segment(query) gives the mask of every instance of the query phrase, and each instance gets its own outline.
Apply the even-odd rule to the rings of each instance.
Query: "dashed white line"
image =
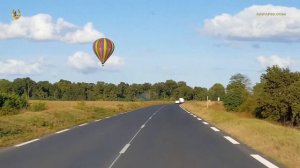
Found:
[[[208,123],[207,122],[203,122],[203,124],[208,125]]]
[[[197,120],[203,120],[201,118],[197,118]]]
[[[79,127],[87,125],[89,123],[84,123],[77,126],[79,126]]]
[[[139,133],[146,124],[150,121],[152,117],[158,113],[161,109],[165,107],[166,106],[162,106],[162,107],[155,111],[149,118],[141,127],[130,140],[123,148],[118,155],[114,160],[109,167],[110,168],[114,167],[113,166],[121,156],[122,154],[126,152],[127,148],[129,147],[131,143]]]
[[[128,148],[130,145],[131,144],[126,144],[123,148],[119,153],[121,154],[125,153]]]
[[[93,120],[96,122],[100,121],[102,119],[96,119],[98,120]]]
[[[63,129],[65,130],[58,131],[54,134],[57,134],[61,133],[71,130],[69,129]]]
[[[271,168],[279,168],[277,166],[265,159],[259,155],[255,154],[252,154],[250,155],[261,163],[265,165],[266,167]]]
[[[33,142],[40,140],[38,139],[34,139],[20,144],[15,145],[15,147],[19,147],[25,145],[26,145]]]
[[[224,138],[231,142],[233,144],[241,144],[232,138],[228,136],[224,136]]]
[[[211,129],[217,132],[221,131],[220,130],[214,127],[210,127]]]
[[[193,117],[198,117],[194,115]]]
[[[107,119],[111,117],[105,117]]]

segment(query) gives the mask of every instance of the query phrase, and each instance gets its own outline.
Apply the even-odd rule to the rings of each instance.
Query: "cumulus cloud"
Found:
[[[80,52],[77,52],[71,56],[68,57],[68,65],[77,70],[84,73],[88,73],[94,71],[98,68],[99,64],[98,66],[97,60],[93,59],[90,55],[84,52],[78,51]]]
[[[106,62],[104,67],[102,67],[102,65],[98,59],[94,56],[91,56],[87,53],[80,51],[79,51],[74,54],[68,57],[68,59],[67,64],[72,68],[80,72],[85,73],[90,73],[94,72],[98,70],[111,71],[118,71],[122,69],[125,64],[125,62],[123,58],[116,56],[111,56],[107,62]]]
[[[111,71],[117,71],[121,70],[124,66],[125,65],[125,61],[122,57],[116,56],[112,56],[105,64],[104,68]]]
[[[290,58],[282,58],[276,55],[271,55],[273,56],[258,56],[256,59],[261,65],[265,67],[270,66],[276,65],[282,68],[285,68],[291,66],[293,62]]]
[[[23,38],[33,40],[51,40],[60,41],[68,43],[86,43],[91,42],[100,37],[104,37],[102,33],[98,31],[94,28],[92,23],[88,22],[82,28],[64,20],[63,18],[58,18],[55,22],[50,15],[46,14],[39,14],[29,17],[22,17],[15,21],[13,21],[9,24],[0,23],[0,39]]]
[[[204,25],[204,31],[211,35],[229,40],[267,41],[284,42],[300,42],[300,9],[292,7],[279,6],[267,5],[254,5],[244,9],[235,15],[231,15],[226,13],[216,16],[214,18],[205,20]],[[259,14],[269,13],[274,14],[268,16]],[[282,15],[276,15],[278,14],[284,14]]]
[[[1,61],[0,62],[0,76],[19,75],[30,75],[40,73],[42,68],[43,63],[43,59],[40,59],[35,62],[28,62],[21,60],[11,59],[7,59],[9,60]]]

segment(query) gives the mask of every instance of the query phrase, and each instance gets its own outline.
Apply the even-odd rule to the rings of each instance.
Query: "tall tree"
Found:
[[[209,94],[210,100],[215,101],[217,101],[219,97],[222,100],[224,97],[225,93],[225,89],[223,85],[219,83],[217,83],[215,84],[210,88],[208,92],[209,92]]]
[[[225,108],[229,111],[236,111],[240,110],[240,106],[246,101],[249,94],[249,89],[247,85],[251,84],[250,83],[250,79],[244,75],[243,75],[239,73],[234,75],[230,78],[230,81],[226,88],[226,94],[223,101],[224,103]]]
[[[265,74],[262,75],[261,80],[263,84],[263,93],[258,100],[258,106],[256,110],[256,114],[258,117],[265,118],[280,122],[283,124],[289,124],[294,125],[298,124],[299,112],[299,103],[300,85],[299,83],[300,79],[300,74],[291,72],[288,68],[281,68],[277,66],[272,67],[268,67]]]
[[[0,93],[12,93],[13,91],[12,84],[13,83],[5,79],[0,79]]]
[[[33,90],[36,86],[36,85],[35,81],[34,81],[27,77],[28,78],[18,78],[13,81],[13,91],[17,94],[21,96],[22,95],[24,95],[28,97],[29,98],[33,97],[32,96],[32,92]]]
[[[194,94],[193,98],[196,100],[198,100],[202,101],[206,100],[208,95],[208,92],[207,88],[198,87],[194,87]]]

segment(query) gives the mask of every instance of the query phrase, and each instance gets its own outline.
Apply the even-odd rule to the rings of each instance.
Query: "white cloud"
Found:
[[[295,42],[300,41],[300,9],[295,8],[291,7],[280,6],[266,5],[258,6],[260,5],[254,5],[244,9],[235,15],[231,15],[226,13],[216,16],[214,18],[205,20],[204,25],[204,31],[211,35],[223,38],[229,40],[254,40],[252,41],[261,40],[266,41],[289,42]],[[270,13],[275,14],[282,13],[286,16],[258,16],[259,13]]]
[[[285,68],[291,66],[293,62],[290,58],[282,58],[276,55],[271,55],[273,56],[258,56],[256,59],[261,65],[265,67],[270,66],[276,65],[282,68]]]
[[[9,24],[0,23],[0,39],[23,38],[33,40],[51,40],[60,41],[68,43],[83,43],[92,42],[98,38],[104,37],[102,33],[98,31],[94,28],[92,23],[89,22],[84,25],[83,28],[77,26],[64,20],[63,18],[59,18],[54,22],[51,16],[47,14],[39,14],[29,17],[22,17],[15,21],[13,21]]]
[[[98,59],[97,60],[96,56],[91,56],[87,53],[80,51],[77,52],[71,56],[68,57],[68,59],[67,64],[74,69],[80,72],[85,73],[90,73],[94,72],[98,70],[109,71],[118,71],[122,69],[125,64],[125,62],[123,58],[116,56],[111,56],[106,62],[104,67],[102,67],[102,65]]]
[[[43,59],[39,59],[38,61],[34,62],[26,62],[22,60],[10,59],[4,61],[0,61],[0,74],[1,76],[18,75],[30,75],[40,73],[43,63]]]
[[[80,52],[77,52],[71,56],[68,57],[68,65],[75,69],[76,70],[81,71],[79,72],[87,73],[95,71],[98,67],[99,66],[97,60],[92,58],[90,55],[84,52],[78,51]]]
[[[125,61],[122,57],[116,56],[111,56],[107,61],[105,64],[105,66],[103,68],[106,70],[113,71],[117,71],[121,70],[124,66],[125,65]]]

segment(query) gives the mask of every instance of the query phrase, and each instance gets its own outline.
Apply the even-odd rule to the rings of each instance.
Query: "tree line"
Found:
[[[125,101],[148,100],[174,100],[183,97],[188,100],[206,100],[207,95],[212,95],[215,99],[221,90],[225,95],[224,88],[221,84],[216,84],[211,88],[209,89],[201,87],[191,87],[186,84],[186,82],[181,81],[177,82],[173,80],[168,80],[164,82],[160,82],[153,84],[148,83],[140,84],[130,84],[122,82],[118,84],[107,83],[103,82],[92,83],[78,82],[73,82],[66,80],[61,80],[52,84],[47,81],[42,81],[36,82],[29,78],[17,78],[16,80],[10,81],[4,79],[0,80],[0,93],[13,94],[35,100],[87,100],[91,101],[96,100],[112,100]]]
[[[261,81],[252,87],[250,79],[244,75],[239,73],[235,74],[230,78],[229,83],[226,87],[219,83],[215,83],[212,87],[208,88],[202,87],[193,87],[189,86],[183,81],[166,80],[165,82],[137,84],[130,84],[123,82],[117,84],[101,82],[94,83],[76,82],[72,82],[67,80],[63,80],[53,83],[46,81],[42,81],[36,82],[29,78],[18,78],[12,81],[4,79],[0,80],[0,107],[2,110],[6,107],[11,107],[15,104],[18,108],[26,106],[25,100],[31,99],[38,100],[87,100],[91,101],[96,100],[109,100],[126,101],[149,100],[174,100],[182,97],[188,100],[196,100],[205,101],[208,95],[210,101],[217,101],[219,97],[224,104],[227,111],[241,111],[250,113],[257,118],[266,119],[279,122],[286,125],[296,126],[300,125],[300,72],[292,72],[287,68],[281,68],[277,66],[269,67],[261,76]],[[20,106],[17,102],[21,102]]]

